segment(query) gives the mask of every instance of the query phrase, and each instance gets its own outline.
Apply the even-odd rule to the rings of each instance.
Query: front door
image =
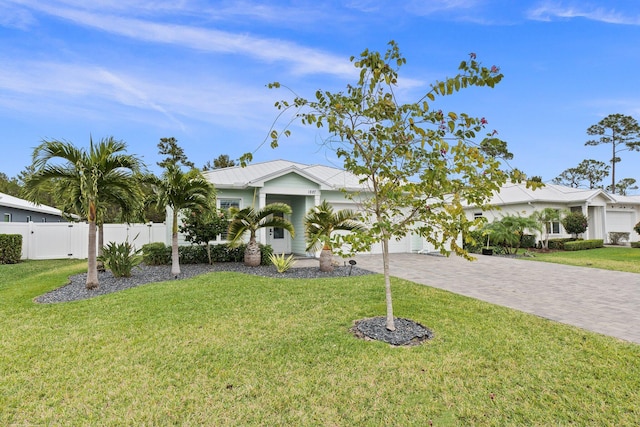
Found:
[[[291,253],[291,240],[290,233],[286,230],[282,228],[269,227],[267,231],[267,244],[271,245],[274,254]],[[284,215],[280,213],[274,215],[282,217]]]

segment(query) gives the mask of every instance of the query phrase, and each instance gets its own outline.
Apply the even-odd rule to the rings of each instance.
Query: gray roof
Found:
[[[204,176],[218,188],[235,188],[242,189],[250,187],[263,187],[265,182],[293,172],[314,182],[319,184],[321,190],[337,190],[341,189],[354,190],[361,190],[365,188],[357,176],[338,168],[321,165],[308,165],[300,163],[282,160],[276,160],[252,164],[245,167],[239,166],[212,170],[204,172]]]
[[[62,216],[62,212],[58,209],[45,205],[37,205],[33,203],[26,200],[9,195],[4,193],[0,193],[0,206],[4,206],[28,211],[43,213],[60,216]]]
[[[527,188],[525,184],[517,184],[509,183],[500,188],[499,192],[495,193],[489,203],[493,205],[502,205],[528,203],[560,203],[564,204],[575,203],[584,203],[592,200],[599,196],[603,198],[608,202],[615,202],[615,199],[601,189],[586,189],[574,188],[552,184],[547,184],[543,187],[535,190]]]

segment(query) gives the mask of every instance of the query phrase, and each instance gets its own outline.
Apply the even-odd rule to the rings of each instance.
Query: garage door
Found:
[[[622,211],[606,211],[606,225],[608,233],[613,232],[621,232],[630,233],[629,236],[632,237],[633,231],[633,227],[635,223],[635,217],[634,212]]]

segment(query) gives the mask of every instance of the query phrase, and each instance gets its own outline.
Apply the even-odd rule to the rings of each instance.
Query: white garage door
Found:
[[[607,211],[606,216],[607,228],[608,232],[631,232],[634,225],[634,213],[630,211],[629,212],[623,211]]]

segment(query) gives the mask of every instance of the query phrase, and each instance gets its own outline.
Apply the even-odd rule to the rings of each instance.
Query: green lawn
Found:
[[[395,348],[383,343],[358,340],[348,332],[354,320],[384,314],[384,285],[381,275],[317,280],[270,279],[231,273],[213,273],[188,280],[157,283],[84,301],[50,305],[36,305],[31,299],[64,283],[70,273],[83,271],[84,263],[68,261],[30,261],[15,265],[0,265],[0,425],[229,425],[426,426],[430,419],[435,426],[639,425],[640,416],[640,347],[490,304],[405,281],[394,280],[396,314],[420,322],[435,331],[435,338],[418,347]]]
[[[549,262],[579,266],[584,266],[602,269],[640,273],[640,248],[618,247],[607,247],[603,248],[580,251],[562,251],[546,253],[535,253],[535,257],[525,259]]]

